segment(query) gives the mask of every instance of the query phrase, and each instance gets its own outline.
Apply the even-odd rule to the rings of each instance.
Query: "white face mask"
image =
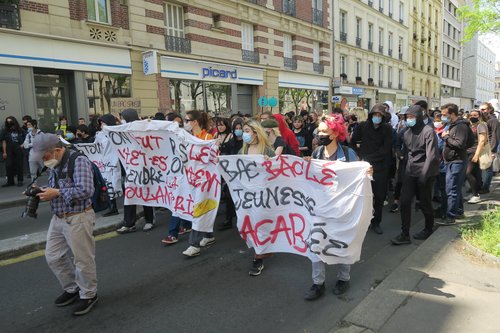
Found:
[[[47,168],[54,169],[58,164],[59,166],[59,160],[56,159],[54,153],[54,158],[51,159],[43,162],[44,166],[46,166]]]
[[[192,128],[192,124],[191,126],[190,122],[184,124],[184,129],[189,132],[191,132]]]

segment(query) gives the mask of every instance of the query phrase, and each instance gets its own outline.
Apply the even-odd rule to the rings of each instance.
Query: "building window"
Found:
[[[313,63],[315,63],[319,64],[320,62],[320,43],[316,41],[313,41]]]
[[[402,90],[403,80],[403,70],[399,70],[398,77],[398,89]]]
[[[356,36],[357,38],[361,38],[362,30],[362,22],[361,18],[356,18]]]
[[[254,28],[252,24],[246,23],[242,23],[242,37],[241,35],[242,41],[242,48],[243,50],[254,51]]]
[[[167,35],[175,37],[184,38],[184,26],[183,7],[178,5],[170,4],[166,3],[165,6],[166,17],[165,20]]]
[[[356,61],[356,77],[361,77],[361,62],[358,58]]]
[[[110,1],[106,0],[87,0],[87,8],[88,20],[97,22],[102,23],[110,24]]]
[[[292,46],[292,36],[288,34],[283,34],[283,49],[284,57],[287,58],[291,58],[293,57]]]
[[[373,41],[373,25],[374,24],[370,23],[368,25],[368,40],[371,44]]]
[[[368,78],[373,78],[373,65],[372,63],[368,63]]]
[[[388,83],[391,84],[392,84],[392,77],[393,73],[392,71],[392,67],[388,67]]]
[[[393,0],[388,0],[388,6],[389,16],[392,17],[393,13]]]
[[[347,74],[347,67],[346,60],[346,56],[342,55],[340,57],[340,73],[343,74]]]
[[[401,2],[399,4],[399,19],[400,23],[403,23],[404,19],[404,4],[405,3]]]
[[[283,0],[283,12],[288,15],[295,16],[296,13],[295,0]]]
[[[312,1],[313,23],[322,26],[323,24],[323,17],[322,4],[323,0],[314,0]]]
[[[384,75],[383,74],[383,65],[379,65],[378,78],[379,76],[379,86],[382,86],[383,84]]]
[[[341,33],[345,33],[347,32],[346,29],[347,24],[346,23],[347,17],[347,13],[343,11],[342,11],[340,15],[340,31]]]

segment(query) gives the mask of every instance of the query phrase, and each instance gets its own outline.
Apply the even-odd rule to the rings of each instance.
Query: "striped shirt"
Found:
[[[68,176],[62,179],[58,179],[58,187],[55,183],[57,177],[56,173],[67,174],[68,162],[63,166],[62,170],[59,169],[59,166],[50,170],[48,181],[48,186],[51,188],[59,188],[60,196],[51,200],[52,213],[60,216],[66,213],[77,213],[82,212],[92,204],[92,197],[94,193],[93,171],[91,163],[89,159],[83,156],[79,156],[75,161],[73,176],[73,181]],[[70,155],[77,153],[70,150]]]

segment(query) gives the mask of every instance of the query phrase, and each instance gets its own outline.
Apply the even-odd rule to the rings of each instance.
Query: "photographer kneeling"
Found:
[[[72,176],[68,174],[68,168],[70,156],[78,152],[65,147],[56,134],[41,133],[35,137],[33,144],[33,152],[50,170],[47,188],[41,188],[42,192],[36,195],[43,201],[51,201],[51,209],[53,214],[47,236],[45,255],[48,265],[59,281],[65,292],[55,300],[56,306],[63,307],[78,301],[73,313],[75,315],[84,315],[90,311],[97,301],[97,285],[95,255],[95,241],[93,235],[93,228],[95,221],[95,215],[92,205],[92,196],[94,192],[93,172],[90,160],[84,156],[78,156],[74,161],[74,168]],[[74,258],[72,262],[71,252]]]

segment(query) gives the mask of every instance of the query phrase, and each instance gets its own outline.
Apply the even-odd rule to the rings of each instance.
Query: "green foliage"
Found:
[[[496,0],[472,0],[471,4],[465,5],[459,8],[458,9],[458,17],[468,24],[466,25],[464,30],[464,34],[462,42],[467,42],[471,40],[476,33],[500,33],[500,1]]]
[[[472,245],[480,249],[497,257],[500,257],[500,207],[496,207],[496,209],[489,211],[483,215],[480,223],[470,226],[466,226],[462,228],[462,237]]]

